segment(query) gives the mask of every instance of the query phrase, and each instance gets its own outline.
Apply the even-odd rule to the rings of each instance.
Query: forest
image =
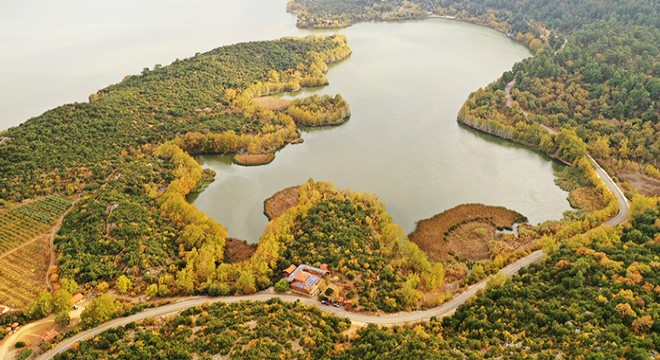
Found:
[[[7,239],[0,245],[7,250],[16,245],[13,234],[30,234],[30,239],[54,221],[75,199],[75,204],[63,221],[53,241],[58,255],[52,268],[54,292],[71,281],[81,285],[81,290],[114,291],[128,295],[168,296],[177,294],[254,292],[269,285],[273,266],[223,263],[227,230],[186,201],[186,196],[211,180],[213,175],[204,170],[190,154],[211,153],[229,153],[270,154],[300,136],[295,121],[284,111],[272,111],[254,102],[253,98],[325,83],[328,64],[341,60],[351,53],[344,36],[311,37],[239,44],[221,48],[164,66],[157,66],[92,94],[89,102],[63,105],[2,133],[7,140],[0,147],[0,216],[10,227],[1,231]],[[332,99],[314,97],[299,104],[318,117],[326,117],[325,111],[332,105],[344,114],[349,107],[339,95]],[[38,297],[25,309],[31,318],[41,317],[56,309]],[[30,199],[40,195],[46,195],[43,202]]]
[[[279,299],[263,303],[215,304],[191,309],[162,319],[150,319],[105,332],[60,355],[56,359],[80,359],[110,357],[126,359],[153,358],[210,359],[217,355],[248,359],[302,358],[357,359],[430,359],[463,358],[553,359],[559,357],[593,359],[652,359],[660,345],[659,298],[660,208],[656,204],[643,211],[626,226],[615,228],[604,228],[571,238],[541,263],[533,265],[511,278],[491,277],[486,291],[459,308],[453,316],[433,319],[427,323],[380,328],[372,324],[348,333],[350,322],[297,303],[282,303]]]
[[[442,264],[429,261],[427,255],[408,239],[401,227],[393,223],[383,204],[374,197],[367,194],[339,191],[329,183],[318,183],[311,180],[301,187],[298,205],[289,209],[276,220],[278,228],[276,232],[283,249],[277,264],[278,271],[287,268],[291,263],[316,265],[327,264],[333,275],[331,280],[332,296],[353,299],[354,310],[393,312],[428,305],[423,301],[423,293],[442,290],[444,283],[444,268]]]
[[[90,95],[89,102],[64,105],[0,133],[0,214],[15,214],[45,227],[73,203],[54,241],[57,254],[53,292],[41,292],[23,311],[0,318],[0,323],[40,318],[54,312],[57,324],[67,326],[71,295],[76,291],[103,293],[92,301],[71,333],[144,308],[117,299],[144,294],[152,298],[173,296],[247,294],[268,288],[280,279],[280,271],[292,263],[329,264],[335,283],[324,296],[353,298],[355,311],[396,312],[437,305],[452,295],[445,287],[450,277],[455,291],[487,277],[489,289],[459,308],[453,316],[424,323],[390,328],[349,328],[349,322],[297,303],[272,302],[207,305],[161,319],[153,319],[106,332],[75,347],[58,358],[213,358],[220,355],[242,358],[557,358],[652,358],[660,347],[658,199],[637,197],[635,183],[627,187],[635,217],[628,225],[615,228],[599,225],[618,211],[615,199],[600,182],[585,154],[590,154],[623,179],[632,173],[659,180],[658,97],[658,3],[649,1],[624,2],[581,0],[559,5],[543,1],[501,0],[351,1],[293,0],[289,5],[301,27],[339,27],[362,21],[422,18],[434,14],[488,25],[527,45],[537,56],[518,63],[495,82],[471,95],[459,113],[460,121],[477,129],[536,148],[572,167],[559,175],[558,184],[569,191],[575,211],[567,212],[564,219],[521,228],[519,236],[533,245],[526,249],[450,268],[433,261],[395,225],[375,196],[338,190],[330,183],[310,180],[300,187],[298,203],[268,224],[251,259],[226,263],[227,230],[185,200],[212,178],[191,156],[212,153],[265,156],[298,139],[300,126],[335,125],[347,120],[351,110],[341,95],[304,98],[279,111],[260,106],[255,98],[327,84],[328,65],[350,55],[346,38],[341,35],[237,44],[150,68]],[[494,274],[507,263],[533,249],[542,247],[549,255],[543,263],[531,266],[510,280]],[[36,197],[55,204],[53,209],[40,208]]]
[[[219,135],[233,134],[222,144],[210,149],[189,149],[193,154],[203,151],[217,153],[244,150],[252,152],[270,152],[290,141],[295,127],[290,117],[268,111],[250,101],[254,97],[312,85],[326,84],[327,64],[338,61],[351,53],[343,36],[333,36],[325,38],[311,36],[303,39],[286,38],[268,42],[252,42],[223,47],[163,66],[158,65],[151,69],[145,68],[141,75],[133,75],[90,96],[90,102],[64,105],[31,119],[16,127],[3,131],[0,135],[9,139],[0,146],[0,200],[16,202],[30,197],[58,192],[80,193],[98,186],[120,164],[126,161],[144,145],[157,144],[189,134]]]
[[[339,27],[362,21],[420,18],[436,15],[454,18],[491,27],[526,45],[537,55],[516,64],[498,80],[483,89],[475,90],[459,113],[459,121],[485,132],[535,148],[566,163],[572,163],[588,152],[622,180],[626,180],[629,191],[638,191],[648,195],[660,195],[660,140],[658,63],[660,56],[659,3],[648,0],[637,0],[628,2],[583,0],[558,4],[545,1],[497,0],[464,1],[460,0],[362,1],[332,0],[291,0],[288,10],[298,14],[298,27]],[[507,99],[506,85],[512,84],[511,98]]]

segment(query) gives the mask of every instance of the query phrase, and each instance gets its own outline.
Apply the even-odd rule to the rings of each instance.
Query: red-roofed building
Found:
[[[287,276],[292,274],[295,270],[297,268],[296,266],[292,264],[287,268],[282,271],[287,275]]]
[[[75,304],[79,301],[83,299],[84,295],[80,293],[76,293],[78,294],[73,295],[71,299],[71,304]]]
[[[291,285],[291,290],[307,295],[315,296],[319,292],[322,278],[329,273],[327,270],[322,269],[303,264],[301,264],[292,271],[287,278],[287,280]],[[285,272],[289,270],[290,266]]]
[[[44,342],[47,342],[52,340],[58,336],[58,332],[54,330],[51,330],[43,335],[41,338]]]
[[[320,269],[324,270],[329,273],[329,269],[327,264],[323,263],[325,264],[321,264],[320,267]]]

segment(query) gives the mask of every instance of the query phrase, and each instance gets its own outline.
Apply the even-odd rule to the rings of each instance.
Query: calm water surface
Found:
[[[340,187],[379,194],[393,218],[408,231],[412,231],[417,221],[462,203],[474,202],[505,206],[523,213],[533,223],[560,218],[568,206],[565,193],[553,184],[553,163],[536,153],[477,133],[457,125],[456,115],[469,93],[497,78],[515,62],[530,55],[527,50],[496,32],[485,28],[448,20],[432,19],[426,21],[360,24],[341,31],[348,36],[353,53],[349,59],[331,68],[329,78],[331,85],[317,92],[332,94],[340,92],[351,106],[352,116],[349,122],[337,128],[307,131],[303,134],[304,144],[286,147],[278,153],[275,161],[268,166],[246,167],[231,164],[227,157],[207,156],[200,159],[204,165],[218,171],[216,181],[193,202],[228,228],[230,235],[250,241],[257,241],[266,223],[263,213],[263,200],[282,188],[302,183],[309,178],[330,180]]]
[[[348,60],[332,67],[328,77],[332,85],[317,91],[330,94],[341,93],[351,105],[353,116],[349,122],[339,127],[304,132],[305,144],[285,147],[270,166],[242,167],[231,164],[225,156],[201,157],[202,164],[217,170],[216,181],[193,202],[229,229],[229,235],[256,242],[266,223],[263,212],[263,200],[282,188],[302,183],[309,178],[332,181],[340,187],[379,194],[395,220],[408,231],[412,230],[416,221],[461,203],[476,202],[509,207],[527,215],[532,223],[559,218],[568,207],[566,194],[553,184],[553,163],[533,152],[460,127],[456,122],[456,114],[470,92],[493,81],[517,61],[530,55],[526,49],[490,29],[447,20],[432,19],[414,22],[360,24],[340,31],[347,35],[354,53]],[[220,46],[243,41],[262,40],[310,33],[295,28],[295,18],[285,13],[286,0],[197,0],[185,2],[172,0],[115,1],[109,2],[27,0],[0,4],[0,112],[0,130],[15,125],[50,108],[75,101],[85,101],[90,93],[156,64],[163,64]]]

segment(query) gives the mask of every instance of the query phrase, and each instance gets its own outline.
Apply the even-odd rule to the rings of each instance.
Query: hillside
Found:
[[[190,155],[204,153],[273,154],[278,149],[299,137],[296,124],[284,109],[273,111],[254,103],[253,98],[308,86],[326,84],[327,65],[350,55],[345,37],[309,37],[239,44],[220,48],[131,76],[90,96],[90,102],[63,105],[2,133],[5,140],[0,146],[0,214],[14,214],[17,201],[45,194],[63,194],[80,198],[63,222],[54,241],[58,257],[54,271],[67,281],[74,280],[86,289],[116,287],[115,281],[120,275],[130,280],[120,292],[130,294],[168,295],[218,291],[216,272],[216,267],[223,265],[226,230],[186,201],[185,196],[213,179]],[[34,211],[27,209],[27,219],[11,217],[2,230],[2,250],[9,250],[50,223],[53,219],[29,218]],[[314,108],[314,116],[322,117],[337,110],[320,98],[312,98],[304,103]],[[24,225],[25,221],[38,222],[35,226]],[[16,283],[21,279],[5,279]]]
[[[137,356],[146,352],[158,358],[177,357],[184,359],[229,356],[233,358],[277,358],[281,357],[351,359],[373,359],[520,358],[606,358],[649,359],[655,356],[660,345],[658,312],[660,251],[660,208],[655,207],[637,216],[628,227],[601,228],[588,234],[574,237],[540,264],[534,265],[509,280],[495,277],[490,280],[486,291],[458,309],[453,316],[415,325],[380,328],[371,324],[356,331],[348,331],[348,322],[297,303],[287,304],[274,300],[262,303],[217,304],[190,309],[170,318],[147,320],[103,333],[91,341],[84,341],[57,359],[78,359],[107,356]]]

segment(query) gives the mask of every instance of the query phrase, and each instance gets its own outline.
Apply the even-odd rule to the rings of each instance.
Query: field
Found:
[[[44,237],[31,242],[11,253],[0,257],[0,304],[7,305],[16,308],[22,308],[35,298],[39,292],[47,289],[46,276],[49,264],[48,253],[48,238]]]
[[[71,203],[69,199],[54,195],[44,197],[7,209],[0,211],[0,304],[19,308],[24,306],[28,303],[41,291],[46,289],[46,275],[49,264],[49,236],[43,236],[63,213],[70,207]]]
[[[51,226],[62,213],[68,209],[72,202],[69,199],[55,195],[40,198],[25,204],[9,209],[0,211],[0,255],[5,253],[29,240],[41,234]]]

